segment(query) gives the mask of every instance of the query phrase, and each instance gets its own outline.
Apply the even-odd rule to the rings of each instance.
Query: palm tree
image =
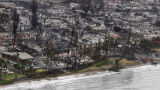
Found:
[[[57,63],[58,57],[56,56],[55,55],[54,51],[49,50],[51,51],[48,52],[48,56],[47,59],[44,60],[44,63],[48,66],[48,70],[51,71],[53,63],[53,61],[56,65],[57,67]]]
[[[97,44],[96,42],[96,48],[95,55],[96,53],[95,58],[98,59],[99,59],[101,55],[102,43],[100,39],[100,37]]]
[[[106,56],[108,54],[109,48],[109,40],[105,38],[105,41],[103,43],[103,51],[104,49]]]
[[[19,58],[20,53],[19,55],[18,51],[15,57],[14,57],[17,62],[18,62]]]
[[[91,56],[92,56],[93,48],[93,43],[91,41],[88,47],[90,55]]]
[[[57,67],[57,63],[58,57],[56,56],[55,55],[54,51],[51,51],[49,55],[50,59],[50,63],[51,62],[49,66],[52,67],[50,66],[54,63],[52,63],[53,61],[56,65]],[[51,69],[52,68],[50,68],[50,69]]]
[[[3,62],[2,66],[6,71],[8,68],[8,63],[9,63],[8,59],[2,59],[2,64]]]
[[[47,66],[49,65],[49,62],[48,57],[47,59],[43,59],[45,60],[43,61],[46,67]]]
[[[4,68],[6,73],[8,68],[8,63],[9,63],[8,59],[2,59],[2,73],[3,75],[3,70]]]
[[[19,63],[14,65],[15,69],[17,69],[20,74],[22,71],[23,66],[21,65],[23,64]]]
[[[18,69],[19,74],[21,71],[21,64],[15,64],[14,67],[17,71]],[[15,74],[15,78],[17,79],[17,74]]]
[[[3,74],[3,66],[1,61],[0,67],[1,75],[0,73],[0,78],[3,78],[1,77]]]
[[[31,74],[35,73],[34,72],[33,64],[33,60],[28,60],[27,62],[29,69],[28,69]]]

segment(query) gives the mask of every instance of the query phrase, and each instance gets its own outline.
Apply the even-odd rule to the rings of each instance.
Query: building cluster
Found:
[[[6,58],[8,59],[12,66],[18,62],[14,60],[16,55],[19,54],[19,59],[24,66],[27,60],[34,60],[34,68],[44,68],[45,66],[43,60],[47,58],[46,53],[49,47],[54,48],[56,54],[61,60],[57,63],[60,67],[53,67],[56,68],[66,67],[66,61],[68,65],[74,62],[74,59],[78,59],[79,63],[85,63],[87,62],[92,63],[93,61],[89,57],[85,56],[78,58],[83,51],[89,44],[90,42],[97,43],[99,39],[103,41],[107,35],[114,38],[118,38],[125,39],[130,32],[134,34],[134,39],[150,39],[154,37],[158,37],[160,34],[159,30],[160,26],[156,24],[160,21],[159,17],[160,13],[159,11],[160,9],[159,1],[155,0],[104,0],[104,9],[99,11],[98,12],[88,16],[87,18],[83,18],[80,16],[82,11],[80,7],[79,3],[75,3],[65,4],[61,2],[57,3],[49,0],[48,1],[44,0],[38,1],[38,13],[37,11],[38,18],[38,22],[40,22],[40,27],[41,33],[39,37],[42,38],[37,42],[35,41],[37,33],[30,28],[31,26],[32,13],[30,8],[31,4],[31,0],[0,0],[0,14],[1,18],[6,22],[0,24],[0,51],[1,59]],[[12,8],[16,8],[17,11],[20,17],[20,21],[18,30],[17,41],[16,43],[13,43],[12,26],[13,21],[12,20]],[[75,46],[72,44],[76,37],[77,38],[77,42]],[[121,31],[115,31],[115,27],[121,28]],[[77,32],[77,37],[73,35]],[[15,49],[13,53],[13,48]],[[78,49],[75,48],[78,47]]]

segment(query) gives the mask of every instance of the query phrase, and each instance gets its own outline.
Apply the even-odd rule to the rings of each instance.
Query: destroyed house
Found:
[[[28,60],[32,60],[35,58],[33,57],[27,53],[25,52],[2,52],[1,55],[2,53],[2,58],[8,59],[11,65],[14,65],[18,63],[21,63],[22,65],[26,65],[28,61]],[[15,57],[18,56],[18,58]]]

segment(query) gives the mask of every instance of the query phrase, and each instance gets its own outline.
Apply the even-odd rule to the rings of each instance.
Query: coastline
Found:
[[[103,65],[105,66],[98,67],[94,70],[90,70],[86,71],[85,69],[87,68],[80,70],[79,70],[76,72],[72,72],[70,71],[62,73],[56,76],[49,76],[37,78],[31,78],[21,79],[13,81],[13,83],[12,84],[0,85],[0,87],[8,86],[20,83],[27,82],[37,81],[46,80],[50,80],[57,77],[69,76],[72,75],[85,74],[89,74],[93,73],[93,74],[97,72],[110,71],[109,68],[112,66],[107,65]],[[136,65],[126,66],[124,66],[121,68],[120,69],[132,68],[137,67],[148,65],[152,65],[149,63],[137,63]],[[89,66],[88,68],[90,68]]]

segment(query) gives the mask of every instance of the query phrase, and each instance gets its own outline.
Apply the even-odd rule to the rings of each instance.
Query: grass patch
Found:
[[[48,69],[38,69],[37,68],[36,73],[41,73],[47,70]]]
[[[95,64],[96,67],[100,67],[106,65],[112,65],[116,62],[114,61],[118,58],[111,58],[104,60],[100,61]]]
[[[121,59],[123,60],[120,60],[119,64],[121,64],[119,65],[123,67],[124,66],[132,66],[137,65],[137,62],[135,61],[130,61],[126,59]]]
[[[0,85],[4,85],[13,84],[13,80],[3,80],[5,81],[0,81]]]
[[[117,58],[109,58],[108,62],[107,60],[108,64],[114,65],[112,64],[115,64],[115,60],[119,59]]]
[[[74,70],[70,70],[70,72],[74,73],[78,73],[80,71],[76,69],[72,69]]]
[[[34,79],[39,79],[47,77],[46,76],[42,74],[41,76],[40,74],[38,75],[32,76],[29,78]]]
[[[0,8],[4,8],[4,5],[0,4]]]
[[[2,75],[2,79],[9,80],[17,78],[15,77],[20,78],[24,76],[21,74],[15,73],[11,73],[13,74]]]
[[[47,77],[56,77],[63,74],[63,72],[57,72],[49,73],[43,72],[45,73],[39,73],[35,74],[30,77],[32,79],[39,79]]]
[[[97,62],[96,65],[95,63],[96,67],[100,67],[107,64],[107,62],[105,61],[99,61],[101,62]]]

